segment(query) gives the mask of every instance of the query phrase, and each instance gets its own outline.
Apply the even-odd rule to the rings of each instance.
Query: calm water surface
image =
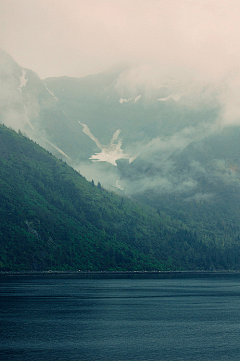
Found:
[[[174,278],[101,278],[95,279],[40,277],[0,278],[0,360],[33,361],[37,360],[52,361],[66,361],[89,360],[93,361],[124,360],[167,360],[171,361],[192,360],[230,361],[240,360],[240,276],[229,276]]]

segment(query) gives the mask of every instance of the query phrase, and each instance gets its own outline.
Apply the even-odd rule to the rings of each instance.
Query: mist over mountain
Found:
[[[128,65],[113,68],[106,72],[81,78],[61,77],[42,80],[32,71],[21,67],[6,53],[1,52],[1,122],[26,135],[75,168],[90,181],[100,182],[106,188],[139,200],[180,219],[194,229],[202,229],[202,234],[219,231],[219,227],[224,229],[225,238],[229,238],[229,227],[233,228],[238,235],[240,220],[240,126],[240,119],[236,94],[238,77],[232,73],[220,80],[194,79],[191,74],[186,74],[170,76],[157,68],[146,66],[133,67]]]
[[[89,182],[79,173],[21,134],[20,135],[0,124],[0,271],[83,270],[142,270],[239,269],[240,250],[239,243],[239,233],[233,222],[226,222],[220,214],[216,221],[219,225],[210,232],[203,227],[190,227],[180,219],[184,212],[183,207],[180,213],[172,217],[160,210],[144,206],[126,197],[121,197],[103,188],[100,183]]]

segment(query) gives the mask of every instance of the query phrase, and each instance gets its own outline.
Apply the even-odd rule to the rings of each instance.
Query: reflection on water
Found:
[[[38,277],[2,278],[0,282],[1,291],[0,304],[1,319],[0,330],[1,334],[0,349],[1,360],[45,360],[77,360],[105,360],[172,360],[212,360],[239,360],[240,350],[239,342],[240,326],[240,275],[205,277],[198,274],[198,278],[186,276],[169,278],[145,276],[141,278],[131,276],[114,278],[96,278]]]

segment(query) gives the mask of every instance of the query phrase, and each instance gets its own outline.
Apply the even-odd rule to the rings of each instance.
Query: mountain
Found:
[[[45,82],[40,79],[37,74],[31,70],[21,67],[4,51],[0,49],[0,82],[1,86],[0,89],[1,93],[0,102],[0,122],[18,131],[19,129],[29,137],[48,149],[48,148],[55,154],[70,159],[60,148],[51,142],[52,140],[51,134],[52,130],[52,126],[57,127],[63,115],[59,110],[57,106],[58,100],[48,88]],[[63,131],[65,130],[63,126]]]
[[[4,100],[0,104],[2,111],[2,123],[22,132],[59,158],[65,161],[90,181],[100,182],[105,188],[154,208],[159,213],[163,212],[172,219],[182,222],[202,239],[210,239],[219,244],[235,242],[240,233],[240,133],[239,120],[231,117],[230,98],[227,81],[211,83],[186,79],[170,78],[144,68],[118,67],[103,73],[80,78],[61,77],[42,80],[33,72],[21,67],[7,54],[3,53],[3,64],[1,68],[1,78]]]
[[[239,236],[226,241],[225,244],[218,242],[218,238],[202,238],[183,223],[151,208],[142,206],[134,201],[125,197],[121,197],[104,189],[100,183],[89,182],[80,174],[64,162],[59,160],[35,143],[22,135],[1,125],[0,130],[0,263],[1,271],[42,270],[137,270],[202,269],[238,269],[240,258]]]
[[[90,153],[88,146],[78,155],[79,159],[75,166],[89,179],[98,179],[110,189],[113,185],[121,194],[127,194],[138,200],[163,211],[172,217],[180,219],[203,236],[218,232],[224,238],[231,238],[232,234],[228,229],[234,229],[235,234],[239,234],[240,228],[240,126],[231,122],[224,126],[222,122],[224,104],[222,97],[226,90],[224,84],[213,84],[190,82],[182,82],[172,79],[163,79],[151,86],[141,82],[132,69],[127,68],[111,74],[100,74],[79,79],[63,77],[46,79],[47,86],[55,93],[64,112],[69,115],[69,127],[73,123],[79,125],[85,136],[85,140],[92,147]]]
[[[113,142],[117,147],[117,143],[124,154],[132,163],[136,156],[141,158],[144,154],[150,155],[157,145],[162,147],[161,138],[168,137],[182,130],[190,125],[198,124],[203,118],[212,121],[217,111],[215,106],[211,108],[207,105],[196,108],[187,106],[187,99],[191,102],[194,97],[191,92],[193,85],[185,84],[180,84],[172,79],[164,79],[154,87],[147,86],[137,79],[135,85],[133,78],[138,76],[131,68],[123,67],[115,68],[107,72],[80,78],[61,77],[42,80],[30,70],[21,67],[5,52],[1,51],[1,82],[2,100],[0,105],[2,110],[2,122],[16,130],[20,129],[30,137],[40,141],[44,146],[52,149],[56,155],[63,156],[76,167],[80,167],[82,162],[87,162],[87,167],[91,168],[92,163],[88,160],[96,153],[100,154],[104,145],[107,153],[114,134],[118,131],[118,135]],[[194,88],[195,93],[201,94],[200,98],[205,98],[210,91],[207,87],[202,85],[199,90]],[[111,155],[106,163],[114,164]],[[98,145],[92,138],[98,138]],[[88,134],[84,131],[88,128]]]

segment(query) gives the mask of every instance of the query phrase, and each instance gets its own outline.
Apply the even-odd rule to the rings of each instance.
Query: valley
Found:
[[[50,196],[53,185],[56,190],[63,180],[54,180],[54,174],[49,175],[52,180],[45,182],[41,167],[39,162],[39,173],[32,176],[42,178],[38,185],[34,183],[32,191],[47,197],[50,206],[48,213],[51,220],[56,211],[50,210],[52,202],[64,212],[70,212],[80,223],[75,225],[77,235],[84,219],[95,227],[96,236],[90,236],[91,250],[90,263],[80,260],[84,269],[106,269],[239,269],[240,205],[240,130],[238,122],[225,120],[223,99],[224,87],[220,84],[182,82],[168,78],[150,86],[133,77],[134,70],[128,67],[117,68],[110,71],[81,78],[60,77],[41,80],[34,71],[20,67],[7,53],[1,51],[1,97],[0,101],[2,132],[12,129],[41,146],[58,159],[49,161],[75,170],[68,171],[81,175],[91,191],[97,192],[80,213],[71,196],[65,209],[60,207],[69,186],[69,194],[75,194],[68,182],[62,186],[62,192]],[[27,175],[21,178],[22,171],[32,166],[20,163],[25,159],[19,159],[19,170],[15,175],[15,149],[2,146],[3,160],[8,152],[12,164],[4,176],[16,175],[16,181],[25,184]],[[103,249],[98,256],[94,244],[104,233],[111,244],[115,233],[118,241],[125,243],[119,254],[119,243],[109,246],[112,261],[106,262]],[[38,213],[29,219],[18,215],[21,219],[17,237],[27,232],[37,239],[31,229],[33,223],[33,231],[41,217]],[[31,269],[49,267],[50,253],[56,270],[61,266],[56,260],[56,254],[49,251],[48,261],[35,261],[28,264]],[[114,210],[104,210],[104,202],[109,201],[109,193],[113,198],[122,219],[113,226]],[[136,206],[142,208],[145,215],[136,215],[138,221],[123,210],[124,204],[131,208]],[[15,196],[9,198],[4,204],[19,213]],[[128,214],[132,223],[127,226],[127,234],[122,233],[126,219],[122,220]],[[65,269],[77,267],[77,261],[70,261],[64,261]],[[7,269],[24,269],[25,266],[15,265],[9,259]],[[78,239],[62,232],[57,239]],[[17,218],[2,217],[14,227]],[[42,243],[46,242],[47,226],[43,226]],[[4,224],[3,229],[6,233],[5,242],[12,232]],[[146,226],[141,220],[140,232],[137,225],[140,219],[148,219]],[[102,199],[95,210],[95,197]],[[59,229],[66,227],[54,220]],[[18,143],[13,133],[6,133]],[[128,254],[133,254],[134,261],[130,261]],[[40,197],[34,193],[34,200]]]

